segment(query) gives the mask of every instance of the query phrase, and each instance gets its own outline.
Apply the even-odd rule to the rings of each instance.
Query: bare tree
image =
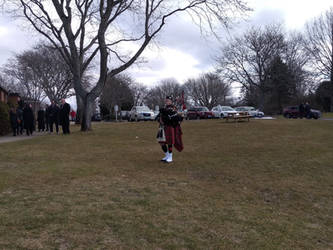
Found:
[[[321,79],[325,78],[330,80],[331,83],[333,83],[333,8],[329,8],[331,9],[327,11],[319,17],[310,22],[306,24],[306,38],[304,46],[308,53],[311,55],[312,63],[315,66],[317,73]]]
[[[108,77],[105,88],[104,88],[100,97],[100,106],[103,111],[102,113],[105,115],[109,114],[113,114],[113,110],[115,105],[119,106],[121,110],[129,110],[133,105],[134,99],[131,90],[129,86],[132,84],[133,80],[127,75],[120,74],[113,77]]]
[[[24,93],[24,90],[21,88],[23,87],[19,85],[17,81],[8,74],[6,73],[5,72],[4,68],[2,68],[0,72],[0,86],[4,87],[5,89],[11,93]]]
[[[307,67],[309,62],[309,55],[305,49],[304,51],[304,43],[305,39],[303,34],[294,32],[286,35],[286,45],[284,53],[281,56],[284,61],[288,67],[288,69],[293,77],[293,81],[295,84],[296,90],[295,97],[298,103],[302,102],[307,92],[313,88],[313,76]]]
[[[136,106],[140,106],[143,104],[146,97],[148,93],[148,89],[145,85],[138,83],[134,82],[129,86],[132,92],[133,98],[133,105]]]
[[[150,89],[147,94],[145,100],[146,106],[147,104],[150,108],[154,108],[157,104],[159,107],[163,107],[164,105],[165,100],[166,96],[171,96],[175,102],[179,97],[181,97],[183,89],[176,79],[170,78],[169,79],[165,79],[161,81],[158,85]]]
[[[223,81],[219,75],[212,73],[207,73],[196,79],[189,79],[185,84],[185,88],[187,95],[191,98],[195,105],[205,106],[210,109],[215,106],[219,104],[224,104],[227,96],[229,96],[231,92],[229,84]]]
[[[58,51],[44,44],[38,44],[35,49],[26,51],[16,55],[14,60],[6,66],[6,72],[12,72],[13,77],[20,75],[18,72],[19,70],[30,71],[35,81],[38,86],[50,100],[59,103],[61,99],[65,99],[73,95],[72,75],[67,64],[64,64],[63,59]],[[20,82],[23,82],[19,79]]]
[[[9,61],[2,70],[7,76],[7,79],[10,78],[10,84],[9,89],[13,90],[21,95],[21,96],[30,100],[42,102],[46,96],[40,84],[38,77],[34,74],[33,70],[27,63],[24,56],[18,53],[14,58],[9,59]]]
[[[163,28],[170,17],[182,13],[190,13],[192,18],[204,27],[214,27],[217,22],[227,26],[231,17],[240,12],[248,10],[243,0],[187,0],[183,1],[173,0],[101,0],[97,1],[88,0],[0,0],[6,3],[6,9],[22,11],[24,18],[41,34],[45,37],[57,48],[72,71],[74,86],[79,105],[82,106],[82,114],[81,131],[91,130],[91,119],[93,101],[100,95],[103,89],[108,75],[113,77],[131,66]],[[95,85],[89,91],[82,86],[82,77],[92,61],[97,58],[99,62],[99,75]],[[122,53],[123,43],[135,45],[132,52]],[[114,63],[108,65],[108,61]]]
[[[281,25],[274,24],[263,27],[253,27],[243,35],[231,39],[227,45],[222,48],[222,55],[217,59],[219,72],[232,83],[236,82],[242,84],[243,89],[251,91],[256,90],[259,94],[259,107],[263,109],[265,101],[265,94],[269,67],[273,59],[282,54],[286,47],[284,34]]]

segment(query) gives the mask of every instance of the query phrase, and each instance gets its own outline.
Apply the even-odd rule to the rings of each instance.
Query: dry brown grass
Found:
[[[71,136],[47,136],[25,141],[0,145],[0,248],[9,249],[23,248],[28,249],[90,249],[102,248],[113,249],[333,249],[333,122],[327,121],[277,119],[273,121],[255,121],[240,123],[225,123],[221,120],[201,121],[187,121],[183,123],[185,152],[174,154],[174,163],[168,165],[160,163],[161,151],[154,138],[158,125],[148,122],[115,124],[107,123],[95,124],[93,133],[81,133],[76,128]]]

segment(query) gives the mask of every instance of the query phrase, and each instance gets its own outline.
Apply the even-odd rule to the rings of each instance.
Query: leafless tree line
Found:
[[[225,83],[217,73],[206,73],[196,78],[188,79],[184,84],[180,84],[176,79],[171,78],[162,80],[154,86],[150,88],[142,84],[136,83],[131,77],[124,75],[120,75],[108,78],[105,89],[104,89],[100,98],[100,104],[102,109],[102,113],[113,113],[113,109],[115,105],[119,106],[121,110],[129,110],[133,106],[146,105],[152,109],[155,109],[156,105],[163,108],[166,96],[171,96],[175,104],[182,108],[183,104],[187,106],[205,106],[211,109],[213,107],[219,104],[226,104],[226,97],[230,95],[231,93],[229,84]]]
[[[16,92],[22,97],[36,101],[43,101],[46,97],[51,101],[59,103],[62,98],[66,99],[74,94],[73,90],[72,75],[67,65],[63,63],[63,59],[57,50],[44,44],[39,44],[33,49],[22,52],[15,55],[11,58],[8,61],[1,70],[1,74],[5,80],[3,81],[7,88],[12,92]]]
[[[269,112],[281,112],[283,105],[302,102],[307,95],[315,90],[321,80],[331,78],[332,64],[332,47],[333,41],[332,36],[333,32],[332,23],[333,12],[332,9],[321,16],[307,24],[305,33],[297,32],[286,32],[282,24],[274,24],[253,27],[239,36],[230,38],[222,48],[220,55],[216,59],[218,64],[217,69],[218,74],[214,73],[204,74],[197,78],[189,79],[182,86],[174,79],[165,79],[150,89],[144,88],[137,92],[142,98],[140,104],[144,103],[152,108],[156,105],[163,106],[165,95],[173,95],[175,100],[184,93],[187,105],[198,105],[210,108],[218,104],[226,104],[226,97],[230,95],[230,85],[236,82],[242,84],[243,101],[247,104],[251,104]],[[137,105],[137,101],[132,104]]]
[[[102,93],[108,76],[113,77],[125,70],[135,63],[146,48],[164,28],[168,20],[172,16],[186,13],[191,15],[192,19],[203,27],[210,27],[213,32],[217,23],[227,27],[235,13],[239,13],[249,10],[243,0],[188,0],[184,1],[170,0],[101,0],[97,1],[91,0],[0,0],[6,5],[6,9],[14,15],[24,18],[37,32],[42,35],[56,48],[71,71],[73,84],[78,103],[78,107],[82,112],[81,130],[86,131],[91,129],[91,122],[90,118],[93,111],[93,104],[96,98]],[[99,76],[89,90],[83,87],[83,77],[90,64],[98,61]],[[121,49],[124,44],[134,44],[132,52]]]
[[[333,69],[333,7],[324,14],[312,21],[308,22],[304,33],[298,32],[286,32],[282,24],[272,24],[264,26],[254,26],[239,36],[231,37],[222,47],[220,55],[216,59],[218,64],[217,69],[223,78],[231,84],[236,82],[242,84],[242,90],[243,98],[246,103],[258,106],[262,109],[267,108],[274,100],[274,96],[281,95],[278,99],[285,104],[292,102],[301,102],[307,94],[315,91],[321,81],[328,80],[332,83]],[[280,90],[288,87],[288,91],[282,91]],[[284,82],[277,80],[284,79]],[[278,63],[280,68],[276,68]]]

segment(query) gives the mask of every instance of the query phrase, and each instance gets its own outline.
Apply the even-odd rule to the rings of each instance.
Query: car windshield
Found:
[[[197,110],[199,111],[209,111],[207,107],[202,107]]]
[[[225,111],[234,111],[234,109],[230,107],[223,107],[222,110]]]
[[[150,112],[150,109],[146,106],[139,106],[136,108],[138,112]]]

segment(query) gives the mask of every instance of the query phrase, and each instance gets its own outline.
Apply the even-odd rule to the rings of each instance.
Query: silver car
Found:
[[[155,115],[153,111],[151,110],[146,106],[133,106],[133,107],[129,113],[128,120],[129,121],[142,121],[153,120],[155,119]]]
[[[236,107],[235,110],[239,112],[248,112],[248,114],[252,117],[263,117],[264,115],[265,114],[261,111],[250,106],[239,106],[241,107]]]
[[[223,106],[219,105],[217,106],[212,108],[212,112],[215,118],[224,118],[228,116],[229,114],[233,114],[237,115],[239,113],[236,110],[229,106]]]

